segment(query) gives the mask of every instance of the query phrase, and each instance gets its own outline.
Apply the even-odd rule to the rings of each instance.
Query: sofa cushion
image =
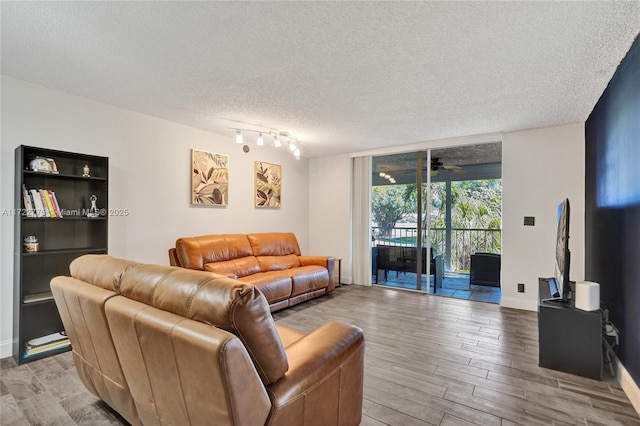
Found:
[[[306,335],[305,333],[300,331],[281,324],[276,324],[276,327],[279,333],[282,342],[285,349],[292,344],[301,339]]]
[[[176,241],[176,254],[182,267],[192,269],[203,270],[206,263],[225,261],[253,255],[252,248],[248,241],[247,236],[239,234],[224,234],[222,235],[209,235],[193,237],[181,238]]]
[[[217,327],[234,334],[242,341],[254,362],[259,375],[265,384],[274,383],[288,370],[287,358],[265,298],[255,287],[233,279],[181,268],[165,266],[140,264],[130,268],[123,277],[120,287],[120,293],[129,298],[172,313]]]
[[[204,265],[204,270],[217,273],[224,275],[234,275],[237,277],[242,277],[261,272],[261,267],[257,259],[253,256],[249,256],[236,259],[218,262],[206,263]]]
[[[300,262],[298,256],[291,254],[290,255],[276,256],[260,256],[256,257],[258,263],[262,272],[275,271],[280,271],[289,269],[300,266]]]
[[[292,279],[292,289],[291,296],[296,296],[303,293],[328,287],[329,283],[329,277],[327,269],[316,265],[311,265],[292,269],[287,271],[290,275]]]
[[[301,253],[296,237],[293,233],[257,233],[255,234],[248,234],[247,237],[252,249],[254,256],[282,256],[292,254],[299,256]]]
[[[271,271],[273,272],[259,273],[241,278],[239,280],[253,285],[259,289],[266,298],[269,304],[288,299],[291,295],[292,289],[292,280],[289,273],[285,271]]]

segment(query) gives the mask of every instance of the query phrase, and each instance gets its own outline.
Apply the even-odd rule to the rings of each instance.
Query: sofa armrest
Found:
[[[175,248],[170,248],[168,251],[170,266],[175,266],[179,267],[180,265],[179,260],[177,256],[177,252]]]
[[[300,262],[302,266],[313,265],[323,266],[328,269],[330,265],[334,263],[334,258],[325,256],[298,256]]]
[[[314,418],[316,424],[338,424],[338,418],[343,425],[358,425],[361,419],[363,386],[364,348],[364,338],[362,330],[355,326],[334,322],[329,322],[291,344],[285,349],[289,363],[289,371],[275,383],[266,387],[273,405],[268,424],[304,424],[304,419]]]
[[[327,294],[333,291],[335,287],[334,277],[335,265],[334,267],[335,261],[334,257],[320,256],[298,256],[301,266],[315,265],[324,267],[328,270],[329,278],[329,284],[327,288]]]

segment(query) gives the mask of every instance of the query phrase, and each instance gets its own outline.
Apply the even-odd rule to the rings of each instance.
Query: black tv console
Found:
[[[602,379],[603,364],[602,345],[602,316],[600,311],[583,311],[575,308],[573,300],[566,302],[542,301],[550,297],[547,279],[539,277],[538,327],[539,331],[539,366],[598,380]]]

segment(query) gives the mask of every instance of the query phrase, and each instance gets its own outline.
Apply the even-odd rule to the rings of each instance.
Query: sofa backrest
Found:
[[[202,236],[181,238],[177,240],[175,250],[169,250],[170,264],[189,269],[204,270],[236,278],[242,277],[261,272],[290,269],[301,265],[298,257],[301,253],[296,237],[293,233],[256,233],[247,235],[233,234],[209,235]]]
[[[179,261],[180,266],[184,268],[199,270],[203,270],[205,264],[210,263],[222,262],[254,255],[253,254],[252,248],[246,235],[238,234],[223,234],[219,235],[209,235],[179,238],[176,242],[176,255]]]
[[[273,383],[287,371],[288,365],[286,355],[267,302],[263,295],[250,284],[218,275],[205,273],[176,267],[142,264],[124,260],[105,255],[85,255],[73,261],[70,268],[74,278],[119,294],[150,306],[217,327],[232,333],[242,341],[255,364],[259,374],[265,384]]]
[[[107,290],[118,292],[122,278],[126,271],[138,264],[137,262],[104,255],[86,255],[76,258],[70,265],[70,272],[72,277]]]
[[[251,247],[254,256],[280,256],[291,255],[300,256],[301,252],[296,238],[293,233],[274,233],[258,233],[248,234],[247,237]]]
[[[123,277],[118,292],[128,298],[176,315],[220,328],[237,336],[244,345],[251,358],[260,377],[265,385],[271,384],[284,375],[288,368],[287,358],[267,302],[263,295],[251,285],[225,277],[176,267],[140,264],[129,269]]]

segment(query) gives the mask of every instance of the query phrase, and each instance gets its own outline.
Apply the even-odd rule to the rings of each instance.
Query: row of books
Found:
[[[33,189],[27,190],[24,184],[22,188],[26,217],[43,217],[62,218],[63,216],[54,191],[43,189]]]
[[[70,343],[68,337],[64,331],[61,332],[53,333],[49,335],[29,340],[25,345],[25,357],[31,356],[52,350],[67,347]]]

